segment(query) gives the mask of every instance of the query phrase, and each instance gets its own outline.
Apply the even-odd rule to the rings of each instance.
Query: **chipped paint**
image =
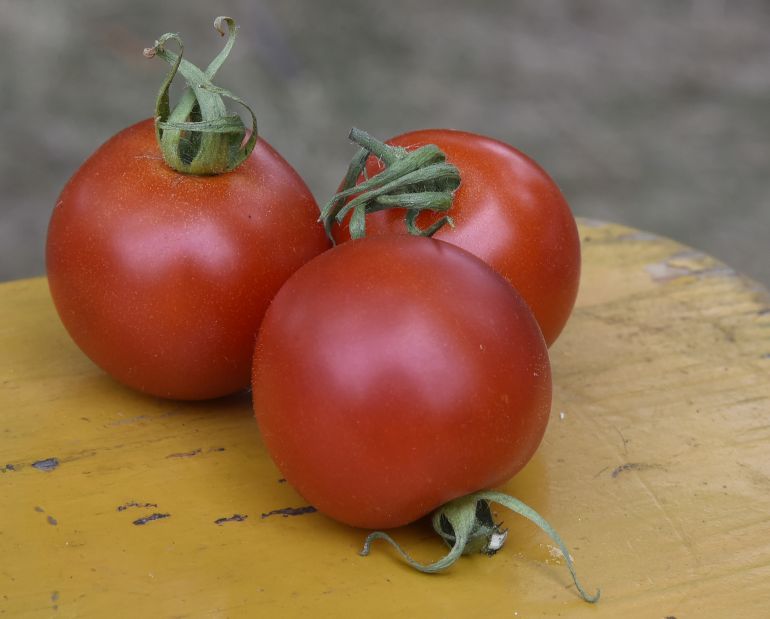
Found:
[[[124,511],[130,508],[157,508],[158,506],[157,504],[148,502],[142,503],[132,501],[121,505],[116,508],[117,511]]]
[[[42,471],[49,472],[54,470],[58,467],[60,463],[58,459],[53,457],[45,459],[36,461],[31,464],[32,467]]]
[[[664,262],[650,264],[645,266],[645,269],[650,276],[654,281],[663,282],[672,280],[692,273],[689,268],[672,266],[668,261],[663,261]]]
[[[317,512],[316,508],[309,506],[295,508],[289,507],[270,511],[266,513],[260,514],[262,519],[275,515],[281,515],[284,517],[295,516]]]
[[[228,522],[240,522],[245,521],[248,517],[248,515],[238,514],[234,514],[229,517],[223,517],[215,520],[214,523],[220,526]]]
[[[550,556],[555,559],[560,560],[565,558],[564,554],[559,547],[548,544],[546,544],[547,549]],[[574,561],[574,557],[569,553],[569,559]]]
[[[168,513],[155,513],[150,515],[133,521],[133,525],[141,526],[146,524],[149,522],[161,519],[169,518],[172,515]]]
[[[694,276],[699,278],[710,277],[736,277],[736,273],[732,268],[697,250],[685,249],[674,254],[662,261],[645,265],[645,269],[653,281],[660,282],[667,282],[681,277]]]

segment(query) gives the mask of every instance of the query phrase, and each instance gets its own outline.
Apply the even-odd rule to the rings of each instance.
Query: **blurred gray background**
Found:
[[[371,2],[319,0],[194,2],[145,0],[0,0],[0,281],[44,273],[43,250],[48,216],[65,181],[98,145],[120,129],[153,113],[154,98],[167,67],[159,60],[146,60],[140,52],[164,31],[180,32],[190,60],[205,65],[223,44],[211,25],[219,13],[234,16],[242,28],[235,50],[215,81],[254,104],[262,135],[296,167],[321,202],[334,191],[354,150],[345,139],[352,124],[383,138],[421,127],[454,127],[498,137],[529,153],[556,178],[576,214],[624,223],[672,237],[713,254],[755,278],[770,284],[770,3],[764,0],[625,0],[576,0]]]

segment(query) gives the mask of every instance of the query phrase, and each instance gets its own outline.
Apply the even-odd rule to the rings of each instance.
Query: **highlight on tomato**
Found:
[[[492,520],[489,502],[501,503],[537,523],[560,547],[574,579],[572,560],[559,536],[535,511],[513,498],[491,490],[518,472],[534,454],[546,429],[551,403],[551,372],[546,344],[537,323],[522,296],[482,260],[451,243],[414,235],[371,236],[341,244],[308,262],[291,276],[276,295],[263,320],[256,346],[252,381],[254,410],[265,445],[283,475],[318,511],[351,526],[386,529],[410,523],[434,511],[434,528],[452,548],[444,558],[428,566],[415,562],[382,530],[368,536],[362,555],[369,552],[372,542],[380,538],[393,543],[412,566],[427,573],[443,570],[467,552],[495,553],[505,540],[505,533]],[[575,579],[579,593],[590,602],[599,598],[586,593]]]
[[[227,37],[224,48],[204,71],[183,58],[182,40],[175,34],[164,34],[144,55],[161,58],[172,67],[157,96],[155,116],[124,129],[101,146],[73,175],[58,198],[49,226],[46,251],[48,282],[57,311],[73,340],[95,363],[123,384],[155,396],[189,400],[219,397],[248,387],[256,332],[270,300],[294,270],[330,246],[317,222],[318,207],[310,191],[295,170],[258,134],[254,113],[239,97],[211,82],[235,43],[237,28],[233,20],[222,16],[215,21],[216,30]],[[169,86],[179,72],[188,84],[174,108],[170,106]],[[227,98],[244,107],[251,119],[250,129],[224,105]],[[177,44],[178,54],[168,47]]]
[[[498,140],[467,132],[444,129],[432,129],[408,132],[383,143],[354,128],[349,137],[361,147],[353,159],[339,192],[325,205],[322,216],[330,238],[337,242],[368,235],[417,233],[435,236],[469,251],[482,259],[514,286],[530,306],[549,346],[555,342],[567,322],[577,295],[580,273],[580,243],[575,220],[567,203],[555,182],[536,162],[520,151]],[[447,220],[446,210],[451,207],[451,225],[443,225]]]

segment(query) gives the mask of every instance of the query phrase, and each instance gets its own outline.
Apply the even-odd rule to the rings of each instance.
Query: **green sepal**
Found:
[[[431,564],[422,564],[411,558],[393,538],[384,532],[372,532],[366,539],[360,554],[364,557],[370,553],[372,543],[378,539],[383,539],[393,546],[409,565],[420,572],[429,573],[437,573],[451,566],[462,554],[472,554],[480,552],[492,556],[501,548],[507,536],[507,531],[500,529],[501,524],[494,524],[490,503],[497,503],[526,518],[535,524],[549,536],[557,545],[563,556],[577,590],[583,600],[590,603],[595,603],[599,600],[601,592],[598,588],[594,595],[586,592],[578,580],[571,555],[562,539],[549,523],[533,509],[521,501],[503,493],[491,491],[483,491],[461,497],[445,504],[434,512],[432,519],[433,528],[451,549],[445,556]]]
[[[435,145],[429,144],[412,151],[382,143],[364,132],[354,128],[349,137],[361,147],[351,162],[340,190],[322,207],[319,219],[323,224],[328,237],[334,243],[333,230],[334,224],[342,224],[346,216],[351,213],[349,228],[351,239],[365,236],[365,215],[378,211],[397,208],[406,210],[406,226],[409,233],[422,236],[430,236],[446,224],[453,225],[450,217],[443,217],[427,228],[423,230],[416,225],[416,218],[421,211],[444,212],[451,207],[453,196],[460,183],[460,172],[454,165],[447,163],[445,154]],[[367,158],[371,155],[375,156],[383,163],[384,169],[376,175],[367,178],[365,174]],[[358,184],[361,175],[365,179]]]
[[[225,46],[204,71],[183,58],[184,47],[180,37],[173,33],[164,34],[156,42],[154,47],[145,50],[145,57],[158,56],[172,66],[162,84],[156,100],[155,126],[157,139],[166,163],[177,171],[192,174],[219,174],[233,170],[249,156],[255,146],[258,137],[256,117],[251,108],[241,99],[230,92],[213,84],[211,80],[227,58],[234,44],[239,29],[230,17],[218,17],[214,24],[217,31],[228,36]],[[246,140],[247,129],[239,116],[228,113],[223,97],[228,98],[244,106],[251,116],[251,132]],[[188,85],[174,109],[170,109],[169,92],[170,86],[177,72],[181,73]],[[180,47],[179,55],[169,51],[166,46],[168,41],[175,41]],[[227,24],[227,33],[223,28],[223,23]]]

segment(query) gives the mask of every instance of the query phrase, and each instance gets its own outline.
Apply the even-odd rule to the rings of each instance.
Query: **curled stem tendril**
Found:
[[[493,522],[490,502],[497,503],[530,520],[548,535],[557,545],[563,556],[577,590],[583,600],[590,603],[595,603],[599,600],[601,592],[598,588],[595,594],[588,594],[578,580],[571,555],[562,539],[549,523],[533,509],[521,501],[503,493],[491,491],[484,491],[471,494],[449,502],[434,512],[432,520],[433,528],[450,548],[449,552],[442,558],[431,564],[422,564],[416,561],[388,534],[379,531],[369,534],[360,553],[363,557],[370,553],[372,544],[375,540],[381,539],[391,544],[411,567],[425,573],[436,573],[449,567],[462,555],[480,552],[491,555],[497,552],[502,546],[507,536],[507,531],[499,529],[501,525]]]
[[[366,233],[366,215],[374,212],[398,208],[406,210],[405,219],[407,231],[411,234],[421,236],[431,236],[446,224],[454,226],[452,217],[445,215],[426,228],[417,226],[417,219],[422,211],[443,212],[450,210],[454,192],[460,185],[460,172],[455,166],[447,162],[444,154],[437,146],[429,144],[412,151],[388,145],[377,140],[365,132],[352,128],[349,138],[361,147],[352,160],[340,190],[323,206],[319,219],[323,224],[328,237],[334,243],[334,225],[343,223],[345,218],[350,214],[349,229],[351,238],[363,238]],[[383,171],[371,177],[366,176],[366,163],[370,155],[378,158],[384,166]]]
[[[155,114],[156,136],[166,163],[177,171],[192,174],[217,174],[233,170],[249,156],[256,144],[258,136],[256,116],[247,103],[229,91],[213,84],[211,80],[227,58],[237,37],[238,27],[232,18],[221,16],[215,20],[214,27],[222,36],[227,35],[227,40],[223,48],[204,71],[183,58],[184,46],[178,34],[166,33],[158,39],[153,47],[144,50],[144,55],[149,58],[158,56],[172,66],[162,84],[156,99]],[[181,73],[188,83],[176,106],[171,110],[169,93],[170,87],[177,73]],[[251,118],[251,128],[248,132],[239,115],[228,113],[224,98],[232,100],[246,108]],[[167,50],[167,45],[171,40],[179,46],[179,54]]]

